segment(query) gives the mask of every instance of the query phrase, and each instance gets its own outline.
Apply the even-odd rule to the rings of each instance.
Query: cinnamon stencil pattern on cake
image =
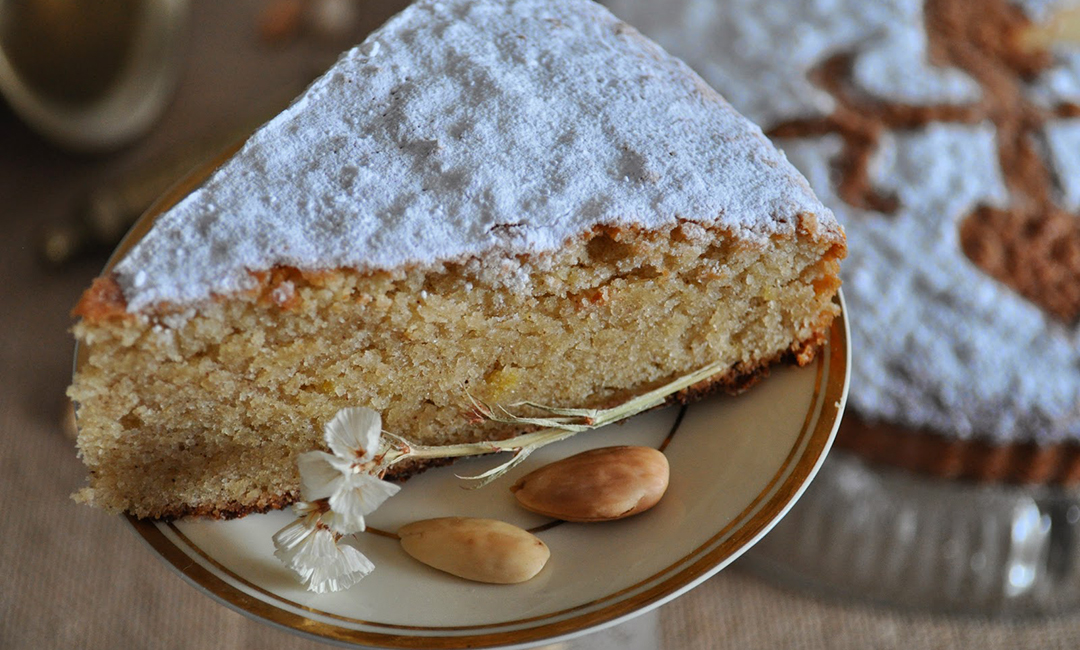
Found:
[[[765,128],[846,227],[851,251],[843,273],[853,328],[852,406],[860,417],[847,422],[837,441],[880,460],[946,475],[1029,481],[1076,482],[1080,474],[1080,188],[1080,46],[1038,38],[1068,11],[1070,3],[1053,1],[888,0],[881,2],[806,3],[682,0],[657,13],[641,0],[610,0],[613,11],[689,62],[738,109]]]

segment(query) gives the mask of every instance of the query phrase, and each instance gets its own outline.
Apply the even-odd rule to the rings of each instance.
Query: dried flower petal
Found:
[[[298,518],[275,533],[272,539],[275,546],[274,555],[279,559],[289,568],[299,572],[296,557],[305,542],[314,530],[314,525],[306,518]]]
[[[374,566],[354,545],[353,540],[341,538],[328,528],[319,514],[309,514],[298,519],[278,531],[272,538],[276,547],[275,554],[285,565],[296,573],[308,589],[317,593],[332,592],[347,589],[373,570]]]
[[[378,447],[381,433],[381,417],[379,413],[369,408],[358,407],[341,409],[324,429],[324,440],[337,457],[350,461],[367,461],[372,459]]]
[[[374,564],[355,547],[355,540],[350,537],[341,538],[335,542],[331,531],[321,530],[316,533],[318,539],[315,545],[318,546],[321,560],[308,581],[308,588],[317,593],[335,592],[348,589],[374,570]]]
[[[366,526],[364,517],[374,511],[384,502],[400,490],[400,486],[387,482],[365,473],[360,473],[342,477],[339,486],[329,498],[330,509],[335,515],[329,524],[337,533],[348,534],[365,531]]]
[[[315,451],[301,454],[296,462],[301,476],[301,499],[311,502],[328,498],[339,488],[343,473],[351,472],[351,463],[342,460],[331,454],[320,451]]]

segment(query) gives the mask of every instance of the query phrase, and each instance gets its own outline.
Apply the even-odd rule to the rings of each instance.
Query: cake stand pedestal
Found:
[[[820,593],[900,608],[1004,617],[1030,617],[1071,611],[1080,607],[1080,489],[983,485],[929,478],[897,470],[868,465],[852,455],[834,451],[795,508],[742,560],[741,565],[775,582]]]

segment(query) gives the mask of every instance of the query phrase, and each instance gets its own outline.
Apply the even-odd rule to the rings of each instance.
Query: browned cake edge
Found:
[[[963,440],[949,439],[932,431],[911,429],[883,422],[869,422],[849,412],[842,421],[835,443],[835,448],[848,451],[873,464],[893,467],[938,478],[1014,484],[1042,484],[1068,486],[1080,485],[1080,445],[1071,443],[1043,446],[1032,443],[1016,443],[997,445],[979,440]]]

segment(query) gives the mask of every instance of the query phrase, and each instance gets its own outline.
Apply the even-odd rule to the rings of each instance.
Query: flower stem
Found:
[[[494,408],[469,396],[481,416],[492,421],[523,426],[540,426],[545,428],[502,440],[430,446],[414,444],[393,434],[386,434],[392,441],[389,449],[383,454],[379,465],[384,470],[407,459],[433,459],[483,455],[508,451],[514,451],[516,456],[506,463],[475,477],[465,477],[477,480],[483,485],[500,476],[520,462],[531,452],[544,446],[573,436],[580,432],[599,428],[622,420],[661,405],[672,395],[714,375],[726,369],[726,364],[715,362],[612,408],[604,409],[580,409],[545,406],[531,402],[522,402],[516,405],[528,406],[552,413],[559,417],[518,417],[501,407]]]

